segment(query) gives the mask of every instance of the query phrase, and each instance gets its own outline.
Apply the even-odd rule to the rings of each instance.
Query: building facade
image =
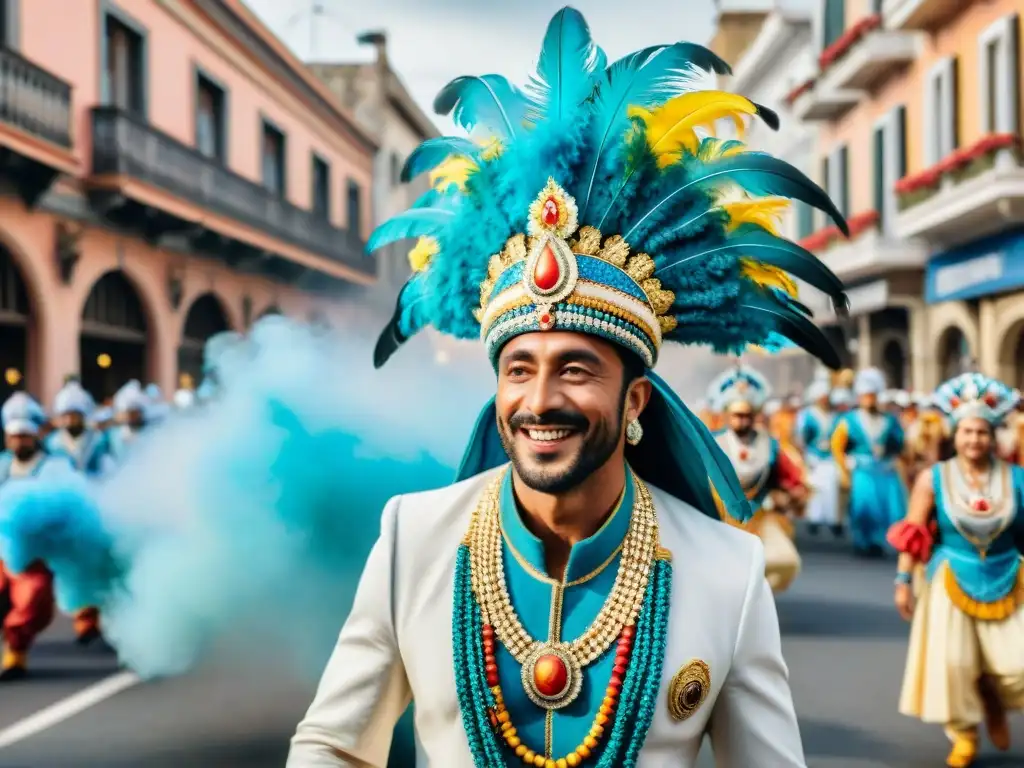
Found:
[[[374,262],[363,255],[363,240],[371,224],[370,199],[376,141],[238,0],[0,0],[0,365],[3,393],[23,387],[48,404],[67,375],[78,374],[97,399],[105,399],[129,377],[157,383],[167,392],[185,376],[198,377],[204,339],[222,329],[244,330],[262,314],[281,313],[328,324],[345,312],[337,297],[375,283]]]
[[[817,72],[790,95],[796,115],[819,126],[817,177],[849,219],[852,233],[848,241],[823,220],[804,244],[821,255],[849,286],[853,318],[845,324],[826,314],[821,320],[856,353],[856,364],[883,367],[892,385],[928,390],[944,378],[974,367],[1020,385],[1019,340],[1024,322],[1024,299],[1014,293],[1023,282],[1015,277],[1018,229],[1024,221],[1019,199],[1024,191],[1024,173],[1020,166],[1020,3],[1013,0],[824,0],[817,4],[814,26],[818,55]]]

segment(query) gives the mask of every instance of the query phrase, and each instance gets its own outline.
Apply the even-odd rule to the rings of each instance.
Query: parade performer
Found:
[[[77,470],[91,477],[100,476],[112,469],[115,464],[107,434],[98,429],[88,427],[87,421],[95,407],[91,396],[86,392],[77,379],[71,379],[62,388],[55,399],[54,412],[57,422],[58,429],[49,435],[45,444],[50,455],[64,455],[72,462]],[[74,618],[74,629],[77,643],[87,645],[100,638],[99,613],[97,607],[89,606],[76,612]]]
[[[91,476],[100,475],[112,465],[109,442],[101,430],[89,427],[88,422],[95,409],[95,405],[89,393],[85,391],[77,380],[70,380],[57,394],[54,405],[54,414],[58,429],[49,435],[45,443],[47,450],[50,454],[62,454],[68,457],[79,471]]]
[[[764,544],[766,577],[774,592],[781,592],[788,588],[800,571],[800,559],[793,540],[793,526],[787,514],[795,506],[801,506],[807,496],[804,472],[783,450],[779,441],[766,430],[755,428],[756,414],[770,397],[770,385],[762,375],[749,367],[739,367],[723,374],[710,385],[709,393],[726,415],[726,428],[715,435],[717,442],[731,462],[746,496],[751,501],[753,517],[742,525],[744,529],[759,536]]]
[[[811,491],[806,510],[806,517],[811,532],[815,533],[820,525],[830,526],[837,537],[843,535],[843,527],[840,521],[839,494],[839,476],[831,448],[831,439],[836,417],[830,406],[830,383],[819,378],[809,386],[806,393],[807,405],[800,413],[797,427],[800,443],[804,449],[806,462],[809,468],[808,479]]]
[[[141,385],[137,380],[131,380],[115,393],[113,407],[116,425],[107,432],[112,456],[118,462],[122,462],[137,441],[140,435],[152,424],[151,417],[152,402]]]
[[[1017,396],[1003,384],[977,373],[966,373],[943,384],[936,392],[936,401],[953,423],[955,456],[922,473],[915,484],[906,519],[890,529],[889,540],[900,552],[894,599],[902,616],[913,623],[899,709],[902,714],[943,725],[952,745],[946,764],[954,768],[966,768],[977,759],[980,724],[984,721],[993,744],[1002,751],[1010,748],[1007,712],[1024,709],[1024,573],[1021,569],[1024,518],[1019,514],[1024,497],[1024,471],[995,456],[994,430],[1014,407]],[[915,605],[915,570],[919,578]]]
[[[906,490],[896,463],[903,450],[904,434],[895,415],[881,411],[879,396],[885,389],[884,375],[877,368],[859,370],[854,385],[854,392],[858,401],[858,408],[838,416],[831,440],[832,451],[840,476],[841,485],[849,490],[848,514],[855,552],[862,555],[878,556],[884,553],[885,535],[889,526],[902,518],[906,510]]]
[[[45,564],[37,560],[24,564],[0,561],[0,606],[6,606],[6,616],[0,611],[3,621],[3,651],[0,666],[0,681],[18,680],[26,676],[28,654],[37,636],[49,626],[54,616],[53,576]],[[43,409],[27,394],[18,391],[5,402],[0,413],[3,423],[6,450],[0,456],[0,494],[12,483],[22,482],[24,478],[47,475],[56,470],[71,470],[69,462],[64,456],[51,457],[47,454],[39,437],[40,426],[47,419]]]
[[[414,698],[419,763],[458,766],[693,766],[706,730],[721,765],[805,766],[781,652],[774,602],[763,577],[764,558],[758,541],[719,521],[712,487],[730,516],[746,519],[750,507],[711,434],[652,369],[664,341],[710,344],[732,354],[781,332],[838,364],[820,331],[778,285],[788,279],[774,265],[797,271],[845,305],[841,285],[812,255],[771,233],[778,204],[754,199],[773,194],[798,197],[844,221],[821,191],[782,162],[694,132],[722,117],[774,116],[741,97],[688,90],[699,67],[726,70],[711,53],[695,45],[656,46],[608,65],[579,13],[564,8],[550,24],[532,86],[522,92],[500,76],[460,77],[444,88],[435,105],[482,142],[445,137],[429,140],[409,157],[404,178],[435,168],[435,188],[412,209],[381,225],[370,239],[371,251],[412,235],[424,237],[414,252],[417,266],[374,353],[381,366],[405,340],[427,326],[464,338],[481,337],[497,376],[497,394],[482,411],[454,487],[391,500],[355,601],[312,705],[292,741],[288,768],[386,764],[395,719]],[[751,196],[737,201],[737,186]]]

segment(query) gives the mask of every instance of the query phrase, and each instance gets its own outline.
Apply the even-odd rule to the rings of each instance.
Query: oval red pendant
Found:
[[[558,259],[550,242],[544,245],[534,268],[533,280],[536,286],[543,291],[550,291],[558,285],[561,274],[561,270]]]
[[[991,509],[989,503],[986,499],[980,498],[973,500],[972,506],[973,510],[979,512],[987,512]]]
[[[557,202],[553,197],[549,197],[544,203],[542,211],[542,219],[545,225],[549,227],[553,227],[558,223],[559,215],[559,210]]]
[[[746,461],[748,458],[748,452],[745,450],[741,450],[739,454],[739,459],[742,461]]]
[[[556,697],[565,691],[568,683],[568,670],[564,662],[557,656],[553,654],[547,654],[540,657],[535,663],[533,672],[535,689],[542,695],[548,697]]]

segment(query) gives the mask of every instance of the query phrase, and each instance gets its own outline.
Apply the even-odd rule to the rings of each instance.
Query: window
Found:
[[[314,154],[312,161],[312,209],[317,215],[326,220],[330,220],[330,167],[327,162]]]
[[[883,12],[883,6],[884,0],[872,0],[871,7],[871,11],[873,15],[881,15]]]
[[[201,154],[222,163],[226,161],[226,127],[227,119],[225,90],[202,74],[197,72],[197,92],[195,122],[195,139],[196,147]]]
[[[979,110],[982,120],[982,128],[985,133],[1016,133],[1018,125],[1019,95],[1019,63],[1018,16],[1014,14],[997,21],[979,37],[980,70],[979,75]]]
[[[957,62],[955,58],[948,58],[936,64],[928,76],[925,97],[925,118],[924,122],[926,166],[933,166],[954,151],[958,144],[957,128],[958,112]]]
[[[105,104],[140,116],[145,114],[146,108],[145,41],[142,31],[119,17],[108,12],[105,17],[104,42],[103,98]]]
[[[280,197],[286,197],[285,158],[285,137],[283,133],[264,120],[262,132],[261,162],[263,187]]]
[[[887,177],[886,148],[886,126],[882,124],[875,127],[873,134],[873,208],[879,216],[880,227],[884,228],[887,215],[887,192],[890,181]]]
[[[797,202],[797,240],[810,236],[814,231],[814,209],[809,205],[802,202]]]
[[[398,186],[401,182],[401,177],[402,163],[397,153],[392,152],[390,156],[390,177],[392,186]]]
[[[357,237],[361,237],[361,190],[360,186],[356,181],[349,179],[347,185],[347,226],[349,231]]]
[[[823,42],[822,49],[827,48],[833,43],[841,37],[845,30],[845,4],[844,0],[826,0],[825,6],[823,32]]]

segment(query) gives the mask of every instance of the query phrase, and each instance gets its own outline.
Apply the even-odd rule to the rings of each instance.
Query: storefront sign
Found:
[[[1017,231],[986,239],[939,255],[931,259],[926,270],[925,297],[927,303],[970,299],[1009,291],[1024,286],[1024,232]]]

